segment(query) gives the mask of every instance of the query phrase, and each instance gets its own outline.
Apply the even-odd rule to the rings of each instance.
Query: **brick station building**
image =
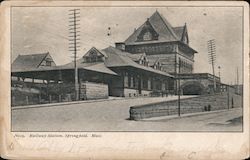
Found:
[[[146,53],[147,57],[149,61],[154,61],[159,60],[162,66],[162,70],[166,72],[171,74],[182,73],[192,73],[193,69],[194,58],[194,54],[198,52],[189,46],[189,41],[186,23],[182,26],[176,27],[172,27],[168,21],[156,11],[151,17],[147,19],[145,23],[144,23],[129,36],[124,42],[120,43],[116,43],[117,48],[124,50],[133,54],[140,52]],[[177,66],[180,65],[180,67]]]
[[[100,50],[94,47],[89,50],[86,54],[77,61],[79,85],[79,93],[80,99],[91,99],[106,98],[109,96],[130,97],[139,96],[160,96],[170,94],[176,94],[178,88],[176,79],[181,79],[181,86],[182,94],[204,94],[211,93],[213,86],[213,76],[207,73],[193,73],[194,56],[197,52],[189,44],[187,25],[183,23],[183,26],[174,27],[157,11],[150,17],[139,27],[123,42],[116,43],[114,47],[109,47]],[[56,66],[51,56],[47,53],[45,54],[23,55],[18,56],[12,65],[12,77],[13,97],[15,100],[18,96],[14,94],[18,89],[17,85],[35,89],[38,96],[36,103],[44,100],[51,102],[54,98],[58,101],[66,101],[74,98],[74,63],[72,62],[64,65]],[[216,76],[216,84],[219,89],[220,83],[220,79]],[[27,78],[32,80],[29,82],[24,82]],[[43,83],[36,83],[37,79]],[[22,91],[19,86],[19,91]]]
[[[137,54],[142,52],[146,54],[148,62],[152,64],[157,62],[161,66],[161,70],[170,74],[174,76],[176,81],[172,85],[176,94],[178,89],[177,83],[177,79],[180,79],[180,86],[181,94],[196,94],[205,94],[209,93],[214,92],[213,79],[214,76],[208,73],[193,73],[194,57],[197,51],[192,48],[189,44],[189,40],[188,31],[186,23],[181,26],[173,27],[157,10],[153,15],[146,20],[143,24],[136,29],[134,31],[124,42],[116,43],[116,48],[133,54]],[[216,86],[218,92],[220,89],[220,78],[215,76]]]

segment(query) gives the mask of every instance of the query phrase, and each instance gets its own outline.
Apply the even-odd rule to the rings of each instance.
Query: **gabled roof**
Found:
[[[102,51],[97,49],[98,48],[93,47],[82,57],[85,57],[89,55],[92,51],[97,52],[99,54],[105,56],[103,57],[107,57],[107,55],[103,52]]]
[[[14,61],[11,66],[12,71],[16,71],[18,70],[23,71],[27,70],[34,69],[38,68],[39,66],[42,62],[49,54],[48,52],[46,53],[35,54],[23,55],[18,55],[18,56]]]
[[[157,43],[168,42],[180,42],[184,44],[183,39],[183,38],[187,33],[187,29],[186,24],[183,26],[173,27],[157,10],[150,18],[149,17],[145,23],[144,23],[129,36],[124,42],[127,45],[147,44]],[[138,37],[141,33],[143,29],[143,28],[148,27],[147,24],[150,24],[155,32],[158,34],[158,39],[156,40],[142,41],[138,41]],[[196,51],[192,49],[195,53]],[[189,45],[187,44],[186,44],[187,46]]]
[[[182,38],[185,26],[180,26],[178,27],[173,27],[173,29],[176,34],[178,38],[178,40],[181,40]]]
[[[159,42],[163,42],[178,41],[179,39],[179,38],[174,31],[174,30],[170,23],[162,16],[160,14],[157,10],[148,20],[148,21],[152,26],[156,32],[157,32],[159,36],[157,41]],[[140,33],[142,30],[142,28],[146,25],[146,21],[145,23],[141,25],[138,29],[134,31],[134,33],[125,40],[125,44],[128,45],[136,43],[137,39],[137,37]]]
[[[174,77],[173,76],[165,72],[158,70],[152,69],[154,68],[144,66],[137,63],[132,60],[128,55],[130,53],[123,51],[120,50],[110,46],[111,47],[106,48],[101,51],[103,51],[107,54],[108,58],[105,61],[105,65],[108,67],[132,67],[154,73],[170,77]]]
[[[107,74],[116,75],[117,75],[117,74],[108,68],[106,67],[104,62],[90,62],[86,63],[83,58],[81,58],[76,61],[77,67],[78,69],[82,69],[92,71],[94,71]],[[70,62],[70,63],[63,65],[57,67],[60,69],[74,69],[74,62]],[[98,52],[103,52],[99,50],[98,50]]]

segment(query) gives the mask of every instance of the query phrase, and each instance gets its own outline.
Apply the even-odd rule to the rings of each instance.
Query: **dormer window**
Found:
[[[51,66],[51,61],[46,61],[46,66]]]
[[[86,54],[86,55],[83,56],[83,58],[85,61],[86,62],[103,62],[105,58],[105,53],[103,53],[95,48],[94,47],[90,49]]]
[[[146,41],[152,40],[152,35],[149,31],[147,32],[143,35],[143,40]]]
[[[46,57],[48,58],[45,58],[43,62],[42,62],[40,66],[46,66],[50,67],[54,65],[53,63],[54,63],[51,57]]]
[[[150,20],[147,20],[138,36],[137,37],[137,41],[145,41],[158,40],[158,36],[159,36],[157,32],[156,32],[154,28],[149,21]]]
[[[144,66],[148,66],[148,61],[146,57],[144,56],[139,60],[139,64],[140,64]]]
[[[162,67],[160,62],[156,62],[153,66],[154,69],[158,70],[162,70]]]

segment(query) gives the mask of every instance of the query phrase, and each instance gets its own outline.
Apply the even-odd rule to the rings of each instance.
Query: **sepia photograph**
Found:
[[[3,159],[77,159],[100,160],[115,159],[130,160],[139,159],[143,160],[192,159],[216,160],[223,159],[228,160],[247,159],[250,153],[249,146],[249,33],[249,4],[242,2],[203,2],[130,1],[7,1],[0,4],[0,30],[1,34],[0,43],[0,73],[1,77],[0,108],[0,154]]]
[[[158,132],[187,131],[228,132],[232,131],[243,132],[243,34],[243,7],[188,7],[168,6],[146,7],[142,6],[134,7],[119,6],[114,7],[36,7],[11,7],[11,128],[13,132],[28,131],[144,131]]]

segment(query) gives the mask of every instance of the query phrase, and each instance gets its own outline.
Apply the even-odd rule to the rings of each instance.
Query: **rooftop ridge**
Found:
[[[163,17],[157,10],[151,17],[155,14],[157,14],[162,20],[165,25],[170,31],[170,32],[178,41],[178,38],[174,31],[173,32],[173,28],[171,24],[167,21],[165,17]]]

